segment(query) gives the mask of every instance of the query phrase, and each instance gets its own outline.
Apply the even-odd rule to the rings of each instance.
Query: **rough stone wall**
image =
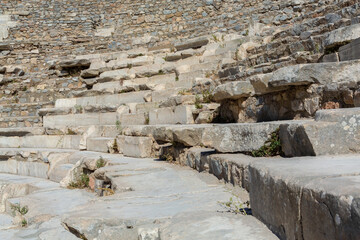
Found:
[[[322,1],[314,0],[290,0],[272,1],[254,0],[250,1],[238,0],[223,1],[219,0],[205,0],[197,1],[183,0],[179,1],[129,0],[125,1],[115,0],[90,0],[86,1],[62,0],[47,1],[31,0],[5,0],[0,2],[0,14],[8,14],[17,25],[9,29],[9,41],[21,41],[24,49],[33,47],[47,49],[48,53],[67,54],[74,50],[81,54],[91,51],[100,51],[104,49],[128,49],[138,45],[146,45],[150,46],[184,38],[191,38],[216,32],[240,32],[245,35],[249,34],[248,27],[250,23],[257,22],[272,25],[290,24],[305,18],[312,18],[306,13],[318,9],[332,7],[345,1],[333,0]]]

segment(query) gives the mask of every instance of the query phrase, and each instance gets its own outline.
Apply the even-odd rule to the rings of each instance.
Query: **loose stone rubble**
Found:
[[[27,0],[23,1],[1,1],[0,9],[0,239],[132,239],[136,240],[193,239],[250,239],[348,240],[357,239],[360,234],[358,160],[360,156],[360,2],[353,0],[305,1],[182,1],[175,3],[168,1],[72,1],[66,4],[56,2]]]

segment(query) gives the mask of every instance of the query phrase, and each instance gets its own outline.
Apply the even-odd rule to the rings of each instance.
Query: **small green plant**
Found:
[[[163,154],[159,157],[160,159],[161,160],[169,162],[173,162],[174,160],[173,156],[169,153],[165,153],[167,154]]]
[[[178,94],[179,95],[192,95],[192,93],[190,89],[183,89],[179,91]]]
[[[163,70],[160,69],[158,72],[159,75],[164,75],[165,74]]]
[[[127,66],[127,68],[131,69],[133,66],[131,63],[128,63]]]
[[[219,40],[216,35],[212,35],[213,38],[215,42],[219,42]]]
[[[28,224],[26,219],[23,219],[21,222],[21,226],[24,227],[26,227]]]
[[[203,92],[202,90],[202,95],[203,103],[211,103],[213,100],[213,94],[208,90],[204,90]]]
[[[75,105],[74,107],[77,112],[81,112],[83,109],[84,108],[80,105]]]
[[[117,120],[115,124],[118,131],[121,131],[122,129],[121,124],[119,120]]]
[[[203,108],[203,104],[202,106],[200,96],[196,95],[195,100],[195,108],[198,109],[202,109]]]
[[[88,188],[89,186],[89,176],[87,174],[83,173],[82,173],[75,182],[70,182],[68,186],[68,188],[73,189],[77,188],[80,189]]]
[[[177,75],[175,78],[175,81],[179,81],[179,77]]]
[[[240,214],[247,215],[246,207],[247,209],[249,206],[249,202],[247,202],[243,203],[238,196],[232,193],[232,195],[234,196],[230,197],[229,201],[223,202],[217,202],[221,205],[225,207],[228,211],[229,212],[237,214]]]
[[[67,130],[67,135],[77,135],[77,133],[71,129],[69,127]]]
[[[11,208],[13,211],[14,216],[16,211],[17,212],[21,214],[22,215],[24,215],[28,213],[28,207],[26,206],[21,207],[20,204],[14,204],[10,206],[12,207]]]
[[[118,146],[116,138],[115,137],[113,144],[112,143],[112,148],[114,153],[118,153]]]
[[[280,139],[279,134],[279,129],[278,129],[272,133],[269,140],[266,141],[264,145],[259,149],[251,152],[251,155],[254,157],[268,157],[280,155],[282,151]]]
[[[145,124],[148,125],[149,125],[149,117],[147,115],[145,118]]]
[[[96,162],[96,168],[100,168],[104,167],[106,163],[104,159],[103,159],[101,155],[100,157]]]

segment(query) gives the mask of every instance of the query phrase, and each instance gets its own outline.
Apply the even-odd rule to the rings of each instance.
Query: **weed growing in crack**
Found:
[[[86,174],[82,173],[75,182],[70,182],[68,186],[69,189],[76,189],[74,188],[81,189],[88,188],[89,186],[89,176]]]
[[[197,95],[196,94],[195,101],[195,108],[198,109],[202,109],[203,107],[202,103],[201,105],[201,100],[199,96]]]
[[[259,149],[251,152],[251,155],[254,157],[268,157],[280,155],[282,152],[281,144],[279,134],[279,129],[278,129],[272,133],[270,139],[265,142],[264,146],[263,146]]]
[[[227,209],[227,211],[232,213],[239,214],[247,215],[251,212],[249,208],[249,202],[242,202],[239,197],[233,193],[230,193],[234,196],[230,197],[229,201],[223,202],[218,202],[219,204]]]
[[[26,227],[28,224],[26,219],[23,219],[21,222],[21,227]]]
[[[104,159],[103,159],[101,155],[100,157],[96,162],[96,168],[100,168],[104,167],[106,163]]]
[[[12,206],[11,204],[11,208],[13,211],[14,216],[16,211],[17,212],[21,214],[22,215],[24,215],[28,213],[28,206],[23,206],[22,208],[20,204],[13,204]]]
[[[162,154],[159,158],[161,160],[169,162],[173,162],[174,160],[173,156],[171,154],[167,153],[166,154]]]
[[[209,90],[206,90],[202,91],[202,97],[203,97],[202,99],[203,103],[209,103],[213,102],[213,95]]]

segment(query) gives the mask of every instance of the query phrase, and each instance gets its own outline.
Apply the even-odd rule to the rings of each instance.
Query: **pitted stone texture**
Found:
[[[216,149],[217,151],[225,153],[230,152],[250,152],[254,150],[257,150],[264,145],[267,140],[269,139],[270,135],[278,129],[280,125],[286,123],[280,121],[279,122],[259,123],[230,124],[218,125],[214,125],[213,127],[205,129],[202,136],[202,142],[204,146]]]
[[[360,132],[360,116],[358,108],[352,108],[348,109],[321,110],[317,112],[315,117],[316,121],[301,121],[280,125],[280,137],[285,155],[290,157],[297,156],[333,155],[340,154],[347,154],[360,152],[359,136]]]
[[[251,164],[249,169],[251,177],[250,197],[253,214],[267,224],[268,227],[282,239],[317,239],[321,240],[336,239],[356,239],[360,233],[358,222],[360,218],[359,213],[359,167],[358,154],[348,156],[336,156],[309,157],[286,159],[276,158],[259,160]]]
[[[344,45],[344,43],[347,43],[357,38],[360,38],[360,24],[355,24],[353,25],[337,29],[327,34],[324,41],[324,45],[327,49],[328,48]]]

